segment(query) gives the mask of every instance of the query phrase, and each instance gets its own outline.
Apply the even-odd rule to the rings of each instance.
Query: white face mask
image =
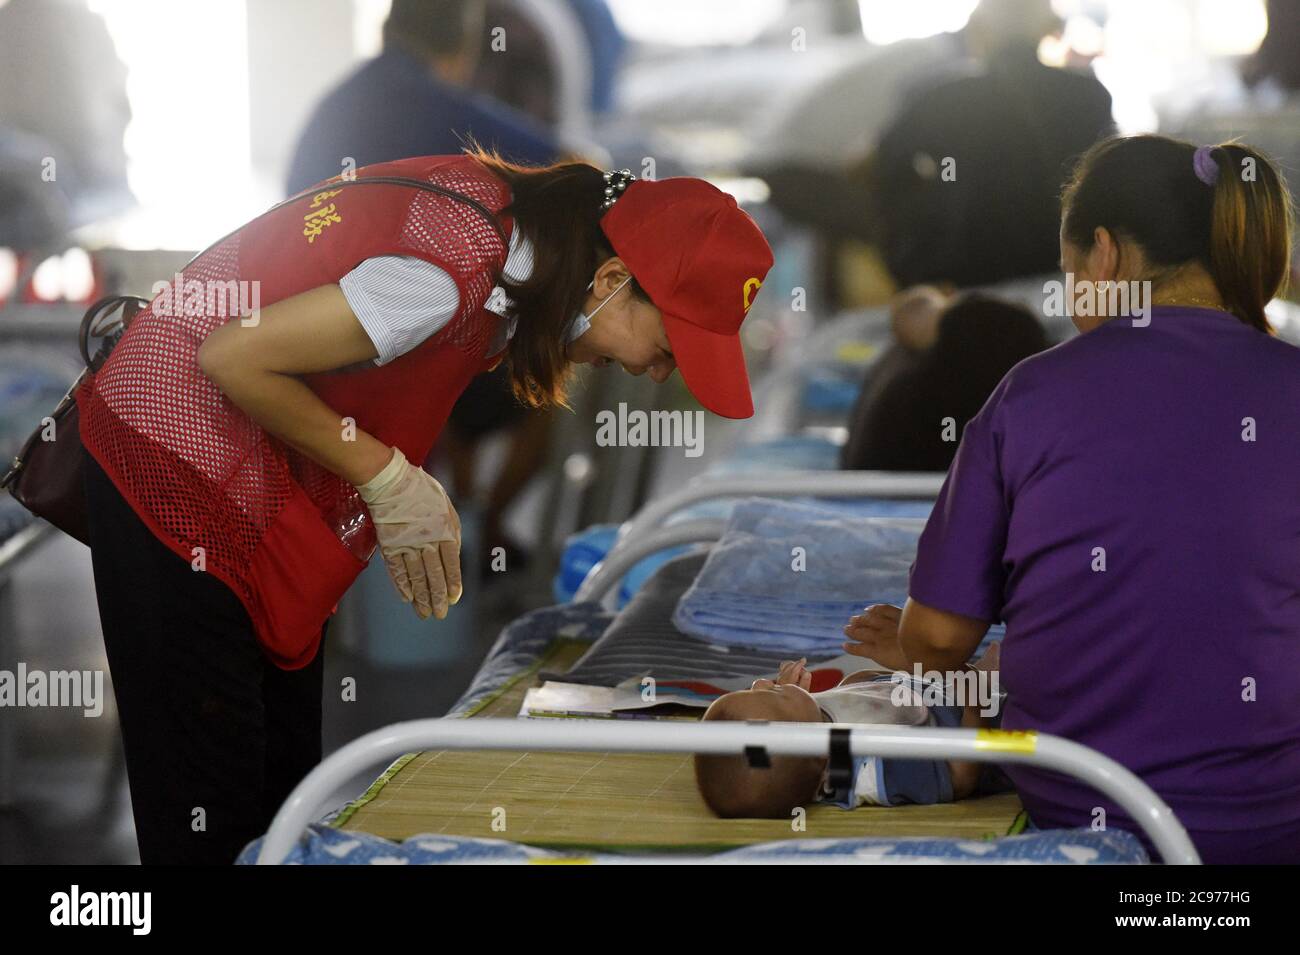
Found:
[[[630,275],[614,289],[606,299],[599,303],[589,316],[580,310],[574,317],[570,324],[567,339],[567,343],[573,342],[591,328],[591,320],[614,296],[623,287],[632,279]],[[591,291],[594,287],[594,280],[588,286],[586,291]]]

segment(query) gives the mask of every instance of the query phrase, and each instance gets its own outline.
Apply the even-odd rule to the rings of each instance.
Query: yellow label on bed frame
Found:
[[[977,729],[976,745],[978,749],[1008,752],[1033,753],[1036,749],[1037,735],[1036,731],[1011,731],[992,729]]]

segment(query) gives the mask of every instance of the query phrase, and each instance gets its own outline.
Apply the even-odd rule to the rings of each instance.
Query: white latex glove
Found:
[[[402,599],[412,604],[421,619],[434,615],[441,620],[447,615],[449,603],[456,604],[463,590],[459,558],[461,533],[458,516],[441,484],[421,468],[411,465],[399,448],[394,448],[390,463],[366,484],[356,486],[375,525],[378,543],[390,575]]]

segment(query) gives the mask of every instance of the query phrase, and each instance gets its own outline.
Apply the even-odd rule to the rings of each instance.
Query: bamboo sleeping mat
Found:
[[[930,836],[976,839],[1007,834],[1021,808],[1013,793],[932,806],[865,807],[850,811],[827,805],[810,806],[804,832],[795,832],[785,820],[726,820],[714,818],[695,791],[691,756],[630,754],[433,751],[403,756],[333,823],[341,829],[362,831],[397,841],[422,833],[495,838],[553,848],[624,850],[713,850],[785,838],[825,838]],[[535,676],[529,672],[473,715],[473,719],[514,718]],[[563,673],[588,646],[559,640],[537,669]]]

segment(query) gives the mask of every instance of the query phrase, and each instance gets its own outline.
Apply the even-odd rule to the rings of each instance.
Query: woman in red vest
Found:
[[[614,362],[662,383],[677,367],[696,398],[719,415],[748,417],[752,406],[738,331],[773,258],[761,231],[730,197],[698,178],[643,181],[576,162],[526,169],[480,152],[377,164],[317,186],[252,221],[201,254],[135,318],[105,364],[79,393],[97,596],[122,729],[142,862],[228,862],[265,828],[288,792],[320,758],[321,642],[326,619],[378,546],[400,595],[422,616],[443,616],[460,595],[459,520],[443,488],[421,468],[457,398],[474,376],[506,359],[518,397],[534,407],[562,403],[568,366]]]

